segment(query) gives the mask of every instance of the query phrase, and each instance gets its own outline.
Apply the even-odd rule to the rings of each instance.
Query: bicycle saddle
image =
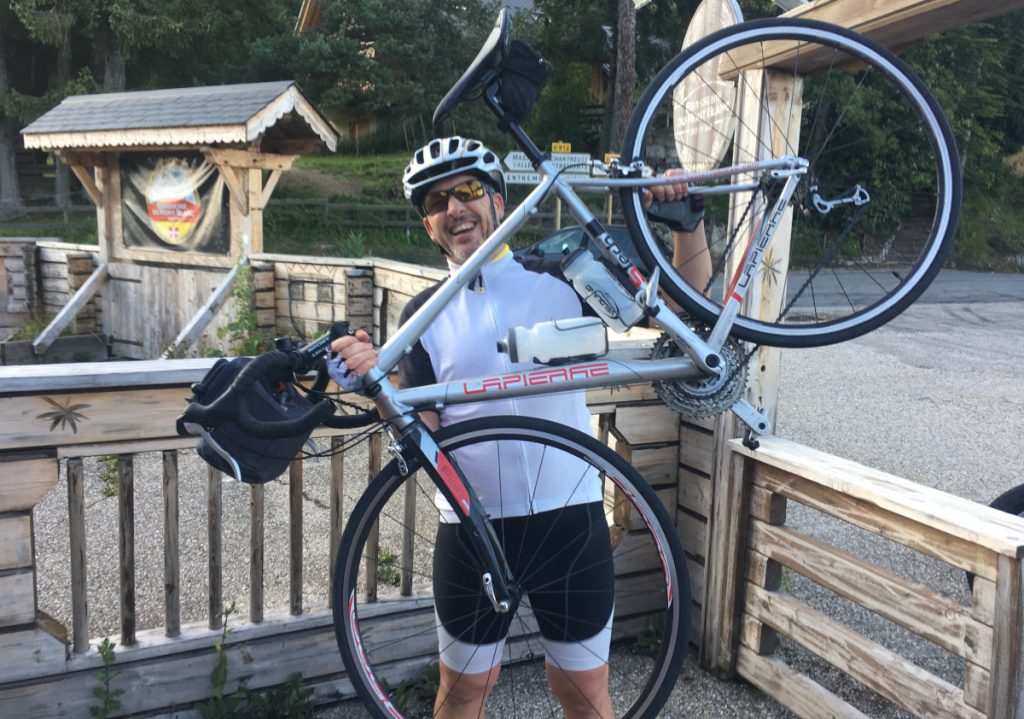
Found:
[[[433,116],[432,125],[434,137],[444,136],[444,124],[448,117],[461,102],[474,96],[480,89],[488,72],[495,71],[499,68],[507,54],[509,43],[509,22],[507,9],[502,8],[486,41],[470,65],[455,84],[449,90],[436,108]]]

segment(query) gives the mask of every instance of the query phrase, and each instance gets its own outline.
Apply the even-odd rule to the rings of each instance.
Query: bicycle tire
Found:
[[[495,417],[467,421],[440,430],[435,436],[440,447],[457,455],[458,448],[483,442],[505,441],[538,443],[547,452],[568,452],[598,470],[604,478],[606,515],[613,513],[610,531],[623,533],[614,550],[616,566],[615,617],[609,671],[616,717],[655,717],[675,684],[688,648],[691,602],[686,560],[665,507],[637,471],[606,446],[584,434],[549,421],[531,418]],[[379,536],[414,531],[418,542],[431,543],[435,524],[435,515],[433,483],[413,464],[405,477],[394,460],[372,481],[354,509],[341,540],[333,587],[335,632],[344,665],[357,694],[374,717],[430,717],[437,690],[429,678],[439,657],[428,562],[419,562],[411,572],[411,588],[383,588],[377,576],[375,602],[365,601],[367,566],[379,567],[379,554],[369,539],[376,526]],[[561,716],[556,699],[548,692],[528,600],[524,598],[509,634],[496,687],[487,705],[489,710],[504,698],[517,697],[501,711],[506,716]],[[518,694],[520,682],[532,692],[544,688],[537,700],[526,704]],[[408,492],[416,496],[417,518],[410,522],[405,515]],[[387,629],[386,615],[401,625],[399,629]]]
[[[691,171],[791,154],[810,160],[810,167],[789,204],[793,227],[789,244],[767,250],[757,272],[762,282],[788,282],[788,297],[756,319],[746,316],[751,305],[763,311],[762,298],[748,297],[731,333],[739,339],[780,347],[812,347],[848,340],[881,326],[907,308],[931,283],[952,248],[959,218],[962,190],[959,160],[953,134],[935,98],[907,64],[880,45],[846,29],[815,21],[776,18],[749,22],[713,33],[678,55],[654,79],[631,117],[622,153],[622,162],[640,161],[656,172],[681,164]],[[645,216],[640,192],[626,189],[621,194],[625,219],[645,266],[661,268],[661,288],[693,316],[710,325],[716,322],[733,278],[724,276],[723,255],[742,245],[765,218],[774,197],[761,191],[737,198],[728,209],[723,197],[706,197],[705,223],[716,277],[704,287],[692,287],[675,268],[663,231]],[[748,74],[729,79],[728,69],[751,64],[751,58],[775,70],[769,91]],[[673,147],[665,147],[665,122],[673,121]],[[855,206],[857,184],[867,191],[868,203]],[[787,57],[777,53],[781,42],[794,49]],[[776,256],[787,254],[790,261],[782,264]],[[772,242],[785,242],[780,231]]]

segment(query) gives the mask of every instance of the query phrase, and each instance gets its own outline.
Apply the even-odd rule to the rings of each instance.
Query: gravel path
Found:
[[[985,502],[1018,483],[1024,456],[1019,436],[1024,422],[1024,376],[1019,358],[1024,355],[1024,301],[982,305],[916,305],[890,325],[858,340],[826,348],[784,352],[777,435],[967,498]],[[791,504],[788,523],[806,533],[825,537],[861,557],[903,574],[960,601],[967,601],[963,573],[844,524]],[[87,461],[87,543],[90,554],[90,636],[118,633],[117,546],[117,498],[104,497],[96,460]],[[139,568],[137,609],[139,629],[163,625],[162,522],[159,482],[143,479],[161,476],[159,453],[136,458],[136,561]],[[962,661],[788,572],[785,589],[950,682],[961,682]],[[182,623],[206,620],[205,471],[190,453],[181,453]],[[674,717],[789,717],[789,712],[742,681],[718,681],[688,663],[663,715]],[[63,480],[35,511],[40,608],[70,626],[65,484]],[[305,486],[305,604],[320,607],[326,602],[327,562],[323,552],[328,499],[326,488],[327,459],[308,465]],[[287,606],[287,485],[280,481],[267,485],[265,606]],[[897,708],[786,642],[780,656],[852,702],[870,717],[904,717]],[[224,557],[246,556],[249,538],[247,491],[228,481],[224,485]],[[248,562],[224,566],[225,601],[235,601],[239,616],[246,617]],[[347,454],[347,513],[362,488],[366,461],[364,446]],[[352,703],[323,710],[317,716],[334,718],[366,716],[361,707]]]

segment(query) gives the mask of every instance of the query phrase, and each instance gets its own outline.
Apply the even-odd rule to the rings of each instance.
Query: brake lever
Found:
[[[240,483],[243,483],[241,470],[237,462],[212,436],[202,425],[195,423],[186,421],[181,424],[190,435],[201,437],[200,441],[204,443],[212,449],[230,465],[234,474],[234,478]]]

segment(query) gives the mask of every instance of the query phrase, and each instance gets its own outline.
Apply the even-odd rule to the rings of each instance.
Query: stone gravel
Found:
[[[1024,289],[1012,301],[969,305],[917,304],[889,325],[857,340],[825,348],[783,351],[777,434],[965,498],[986,502],[1018,483],[1024,457],[1020,436],[1024,421],[1024,329]],[[858,556],[909,577],[961,602],[968,598],[962,571],[791,503],[787,523],[801,531],[826,538]],[[103,495],[97,459],[89,459],[86,470],[90,637],[118,634],[117,499]],[[140,455],[135,459],[137,610],[139,630],[163,625],[161,466],[159,453]],[[182,452],[180,473],[182,623],[203,621],[207,618],[206,510],[206,471],[194,454]],[[789,572],[784,589],[954,684],[961,683],[962,661]],[[698,669],[689,660],[663,714],[672,717],[789,717],[789,712],[743,681],[721,681]],[[62,481],[35,511],[39,603],[42,610],[70,626],[66,483]],[[327,459],[307,463],[304,491],[304,604],[315,607],[326,604]],[[288,605],[288,487],[283,479],[267,485],[265,605],[269,607]],[[799,648],[783,641],[779,656],[853,703],[869,717],[905,717],[898,708]],[[249,514],[247,489],[225,480],[223,487],[224,557],[248,557]],[[228,562],[223,569],[226,602],[234,601],[240,618],[248,613],[248,562]],[[346,454],[346,516],[366,482],[365,444]],[[356,703],[322,709],[317,716],[335,719],[366,716]]]

